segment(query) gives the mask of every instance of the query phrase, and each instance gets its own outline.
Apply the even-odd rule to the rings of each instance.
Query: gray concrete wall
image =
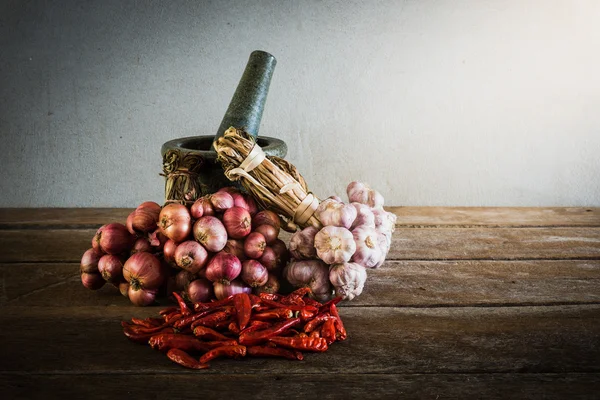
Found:
[[[2,170],[0,181],[0,206],[134,206],[144,200],[162,201],[160,145],[177,137],[215,133],[251,51],[259,48],[273,53],[278,60],[260,133],[285,140],[291,147],[287,159],[298,166],[317,195],[342,194],[349,180],[365,180],[384,194],[389,205],[527,205],[600,205],[600,1],[521,0],[405,1],[32,1],[0,0],[0,123]]]

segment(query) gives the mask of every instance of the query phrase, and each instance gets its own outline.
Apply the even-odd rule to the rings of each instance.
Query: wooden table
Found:
[[[126,220],[127,209],[0,209],[0,327],[0,395],[3,399],[24,398],[161,398],[346,398],[564,398],[600,398],[600,208],[431,208],[397,207],[398,222],[388,260],[382,268],[370,271],[366,287],[361,297],[339,309],[350,335],[347,341],[334,344],[326,354],[308,354],[302,363],[274,359],[218,360],[208,370],[194,371],[181,368],[148,347],[131,343],[121,334],[120,320],[157,314],[158,307],[135,308],[109,284],[96,293],[83,288],[79,280],[79,259],[97,228],[104,223]]]

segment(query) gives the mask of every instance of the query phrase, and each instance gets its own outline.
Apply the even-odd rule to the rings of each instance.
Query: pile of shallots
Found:
[[[129,215],[126,225],[113,223],[102,226],[92,240],[92,247],[85,252],[81,261],[81,277],[83,285],[95,291],[108,282],[118,287],[123,295],[127,297],[136,305],[143,306],[153,304],[158,294],[178,291],[191,302],[206,302],[213,298],[222,299],[237,293],[278,293],[280,286],[279,277],[283,268],[289,259],[289,253],[284,242],[278,238],[280,230],[280,219],[275,213],[265,210],[259,212],[253,199],[234,188],[226,187],[213,194],[202,197],[189,207],[173,202],[162,207],[153,202],[144,202]]]
[[[310,226],[294,233],[289,244],[289,249],[293,258],[283,271],[283,277],[295,287],[308,286],[318,300],[322,301],[331,297],[332,287],[335,295],[350,300],[361,294],[367,277],[366,268],[377,268],[382,265],[390,248],[392,234],[395,228],[396,215],[383,209],[384,199],[380,193],[359,182],[351,182],[347,188],[349,203],[343,203],[339,197],[333,196],[320,203],[315,214],[324,226],[320,229]]]

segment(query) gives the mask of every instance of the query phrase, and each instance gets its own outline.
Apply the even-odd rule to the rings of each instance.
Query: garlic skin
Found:
[[[390,249],[391,245],[391,234],[383,232],[377,231],[377,244],[381,252],[382,256],[380,260],[373,268],[377,268],[381,266],[384,262]]]
[[[289,250],[293,258],[298,259],[307,259],[316,258],[317,254],[314,244],[314,239],[319,230],[319,229],[313,226],[308,226],[302,230],[294,233],[291,238],[289,244]]]
[[[372,211],[374,215],[375,219],[375,227],[381,232],[389,233],[391,237],[391,235],[395,230],[395,225],[397,218],[395,214],[386,211],[382,209],[373,209]]]
[[[350,228],[352,230],[359,226],[362,226],[375,228],[375,217],[370,207],[364,204],[356,202],[351,203],[351,205],[354,206],[357,211],[357,216]]]
[[[366,268],[356,263],[344,263],[342,264],[335,264],[330,267],[329,274],[329,279],[334,287],[335,293],[336,296],[340,296],[344,299],[350,301],[362,293],[367,276]]]
[[[332,226],[326,226],[319,231],[315,236],[315,246],[318,257],[326,263],[329,264],[336,264],[346,262],[350,260],[356,249],[356,244],[352,234],[347,228]]]
[[[384,203],[384,198],[377,190],[371,189],[368,194],[368,198],[366,204],[373,208],[378,209],[383,209]]]
[[[320,203],[315,213],[318,218],[324,226],[333,226],[342,227],[349,229],[357,216],[357,211],[355,207],[350,204],[341,203],[329,197]]]
[[[332,295],[332,290],[329,279],[329,269],[327,265],[320,260],[292,260],[283,271],[283,276],[289,283],[295,287],[309,287],[312,292],[311,296],[319,301],[326,301],[330,299]]]
[[[384,254],[378,240],[379,233],[374,228],[366,227],[358,227],[352,231],[352,232],[356,245],[356,250],[352,256],[351,261],[360,265],[366,268],[374,268],[379,265],[384,257]]]

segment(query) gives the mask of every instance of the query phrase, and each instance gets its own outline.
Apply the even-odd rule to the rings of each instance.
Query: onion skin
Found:
[[[255,229],[259,226],[264,224],[268,224],[274,226],[279,230],[281,227],[281,222],[279,216],[275,213],[269,210],[264,210],[259,212],[253,217],[252,222],[252,228]]]
[[[222,212],[234,206],[234,201],[232,196],[228,193],[224,191],[218,191],[210,196],[210,201],[213,207],[216,212]]]
[[[205,279],[196,279],[189,283],[185,291],[185,296],[189,301],[194,303],[199,302],[208,302],[214,295],[213,283]]]
[[[134,254],[138,252],[146,252],[150,253],[154,250],[153,249],[148,239],[141,237],[137,239],[136,240],[131,250],[131,254]]]
[[[85,273],[81,273],[81,280],[84,287],[91,290],[97,290],[103,287],[106,282],[103,278],[101,274],[97,272],[95,273],[87,273],[83,272]]]
[[[246,238],[244,242],[244,251],[247,257],[251,258],[256,259],[260,258],[263,254],[264,250],[266,247],[266,241],[264,237],[261,233],[255,232],[251,232]]]
[[[206,279],[212,282],[216,282],[228,285],[240,275],[242,267],[240,260],[236,257],[223,251],[216,254],[209,262],[206,268]]]
[[[219,300],[221,300],[235,294],[241,293],[245,293],[249,294],[252,293],[252,288],[251,288],[238,279],[231,281],[229,285],[227,285],[217,282],[214,283],[213,286],[215,297]]]
[[[248,259],[244,252],[244,241],[240,240],[232,239],[228,239],[226,244],[222,251],[226,252],[235,256],[242,261]]]
[[[247,236],[251,231],[251,216],[247,209],[240,207],[233,206],[224,212],[222,221],[229,237],[235,239],[241,239]]]
[[[242,265],[242,271],[240,275],[242,281],[249,285],[251,287],[255,287],[264,286],[267,282],[269,273],[266,267],[258,261],[250,259],[243,262]]]
[[[190,209],[191,214],[193,218],[198,219],[204,216],[213,216],[215,213],[214,209],[210,201],[209,197],[205,196],[200,198],[194,202]]]
[[[128,290],[128,296],[130,300],[134,305],[139,306],[148,306],[154,303],[156,298],[157,293],[157,289],[149,289],[135,288],[134,286],[130,286]]]
[[[189,236],[191,232],[191,216],[185,206],[177,203],[169,203],[160,211],[158,226],[162,234],[177,243],[185,241]]]
[[[81,259],[80,268],[80,272],[85,273],[94,273],[98,272],[98,263],[103,254],[97,251],[93,248],[89,248],[91,249],[86,250],[83,255]]]
[[[265,238],[267,245],[270,245],[275,242],[278,238],[280,231],[281,230],[272,225],[266,224],[262,224],[264,225],[260,225],[253,231],[261,233]]]
[[[126,281],[129,282],[131,287],[135,290],[140,288],[145,289],[155,289],[159,288],[166,278],[164,269],[162,267],[160,260],[155,256],[149,253],[142,252],[132,255],[125,263],[123,267],[123,275]]]
[[[208,260],[208,253],[200,243],[190,240],[191,241],[186,241],[178,245],[174,255],[175,261],[177,266],[194,274],[198,273],[206,264]]]
[[[157,227],[157,223],[159,216],[160,208],[157,210],[149,208],[145,208],[139,209],[138,207],[132,214],[132,227],[135,232],[139,232],[146,233],[154,231]]]
[[[108,254],[103,256],[98,263],[98,269],[104,280],[111,283],[116,283],[120,282],[123,278],[123,262],[121,258],[117,256]]]
[[[261,293],[267,293],[274,294],[279,292],[281,285],[277,276],[269,273],[267,281],[265,285],[255,288],[254,288],[253,292],[258,295]]]
[[[176,265],[175,260],[175,254],[177,247],[177,243],[170,239],[168,239],[163,248],[163,258],[170,266],[174,266]]]
[[[100,249],[105,253],[114,255],[130,251],[134,241],[134,236],[128,231],[126,226],[120,223],[110,223],[99,228],[94,237],[93,242],[96,242]],[[94,246],[92,247],[96,249],[98,247]]]
[[[227,232],[222,222],[218,218],[211,216],[204,216],[196,221],[193,228],[194,238],[206,248],[209,252],[219,252],[224,248],[227,242]]]

